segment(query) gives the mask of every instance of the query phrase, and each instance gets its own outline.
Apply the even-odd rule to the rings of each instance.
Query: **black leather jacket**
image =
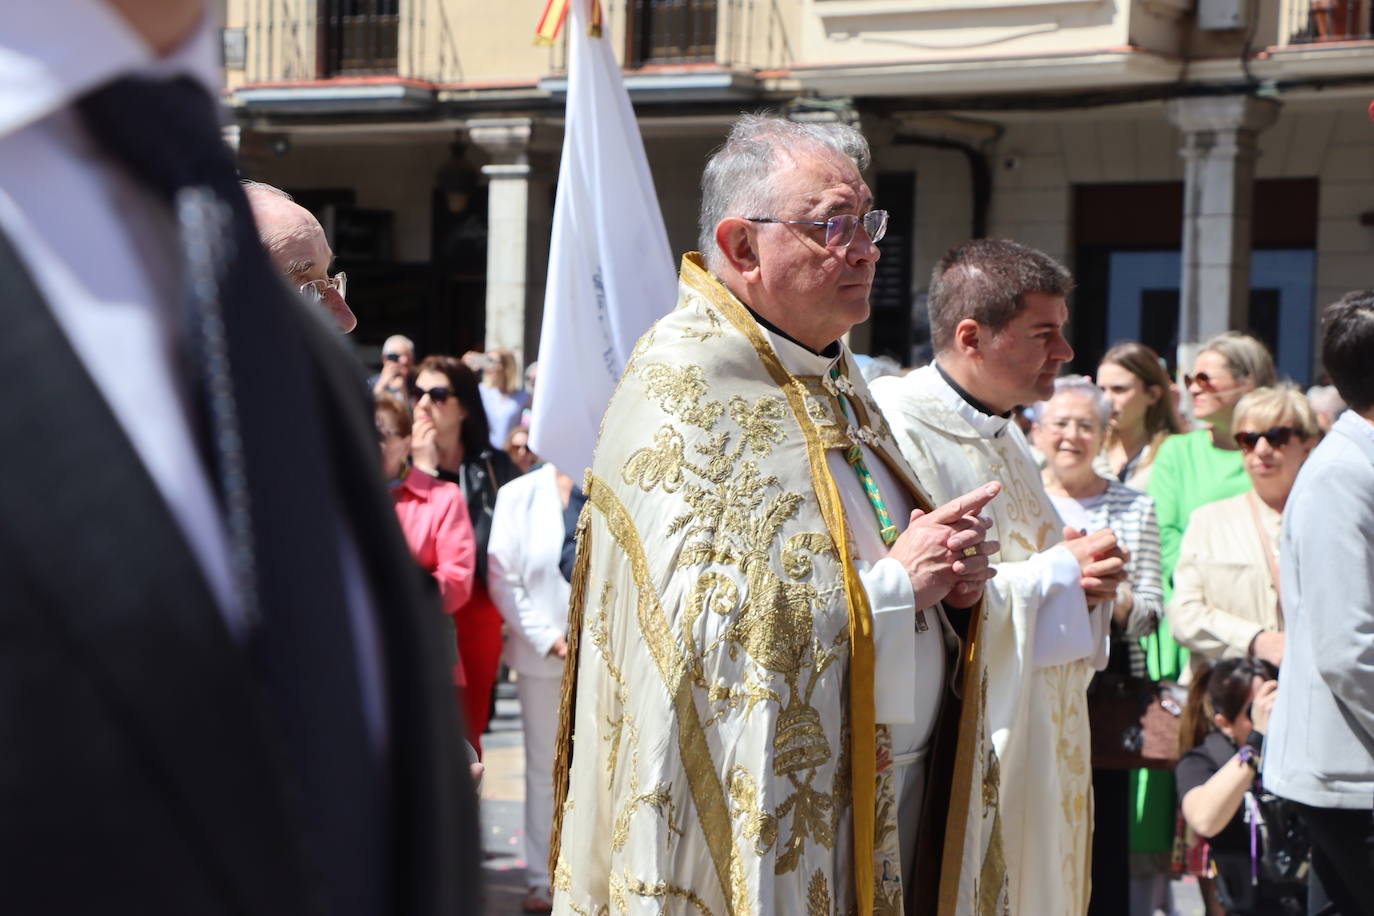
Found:
[[[476,543],[476,575],[479,582],[485,583],[487,571],[487,548],[497,491],[502,486],[521,474],[505,451],[487,447],[480,455],[464,458],[460,474],[440,469],[438,479],[459,484],[468,506]]]

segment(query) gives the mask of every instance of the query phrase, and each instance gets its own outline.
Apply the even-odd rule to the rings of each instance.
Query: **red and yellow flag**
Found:
[[[548,0],[537,25],[534,43],[541,46],[552,45],[566,17],[570,0]],[[590,0],[589,33],[592,37],[601,37],[602,15],[599,0]]]

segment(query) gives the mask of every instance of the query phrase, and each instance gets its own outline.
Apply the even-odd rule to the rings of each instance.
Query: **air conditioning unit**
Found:
[[[1248,28],[1251,0],[1197,0],[1197,26],[1204,31],[1230,31]]]

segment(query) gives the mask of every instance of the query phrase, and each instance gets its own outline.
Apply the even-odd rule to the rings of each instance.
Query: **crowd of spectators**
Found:
[[[1179,719],[1175,769],[1095,765],[1095,888],[1124,888],[1131,916],[1174,912],[1170,881],[1190,871],[1201,884],[1209,914],[1301,913],[1307,882],[1310,837],[1285,803],[1264,789],[1258,767],[1285,656],[1286,625],[1279,565],[1283,513],[1305,461],[1347,407],[1334,385],[1315,385],[1307,394],[1278,378],[1269,350],[1254,337],[1231,331],[1203,343],[1181,389],[1172,382],[1164,359],[1140,342],[1121,342],[1104,354],[1095,377],[1061,376],[1050,399],[1027,407],[1030,443],[1042,458],[1045,489],[1066,526],[1089,532],[1110,527],[1129,554],[1127,572],[1114,601],[1110,660],[1089,691],[1137,702],[1127,684],[1147,683]],[[435,578],[454,636],[454,684],[475,754],[479,756],[503,649],[521,701],[525,747],[528,912],[544,912],[551,906],[546,861],[558,687],[566,645],[567,570],[560,571],[581,495],[573,481],[530,451],[528,420],[537,366],[529,365],[523,391],[512,384],[520,375],[510,350],[416,359],[412,341],[395,335],[384,343],[380,371],[371,378],[382,463],[408,543],[418,563]],[[1279,870],[1264,844],[1284,843],[1289,870]],[[902,369],[873,361],[876,374],[899,374]]]

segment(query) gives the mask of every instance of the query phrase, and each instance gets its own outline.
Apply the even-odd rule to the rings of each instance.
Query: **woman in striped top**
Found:
[[[1092,463],[1100,448],[1112,409],[1103,392],[1084,376],[1068,376],[1056,380],[1054,397],[1035,406],[1036,422],[1031,434],[1036,445],[1047,457],[1043,478],[1047,492],[1066,525],[1089,532],[1109,526],[1130,553],[1127,576],[1118,591],[1112,630],[1120,638],[1122,650],[1134,650],[1138,658],[1128,659],[1130,672],[1143,677],[1144,667],[1137,640],[1154,629],[1162,612],[1162,591],[1159,568],[1158,532],[1151,498],[1142,493],[1098,474]]]
[[[1118,591],[1112,621],[1112,645],[1107,668],[1109,675],[1146,677],[1146,663],[1139,639],[1155,630],[1162,612],[1158,532],[1151,498],[1097,472],[1092,465],[1101,448],[1112,409],[1103,391],[1083,376],[1057,378],[1054,396],[1036,405],[1032,439],[1047,459],[1043,477],[1046,491],[1067,526],[1088,532],[1110,527],[1129,554],[1126,577]],[[1092,913],[1151,912],[1156,905],[1172,913],[1168,876],[1156,861],[1128,856],[1132,811],[1127,795],[1130,771],[1093,771],[1095,806]]]

